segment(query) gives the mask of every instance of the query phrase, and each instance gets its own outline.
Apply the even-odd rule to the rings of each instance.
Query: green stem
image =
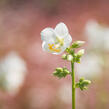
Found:
[[[75,77],[74,66],[74,62],[71,62],[72,74],[71,73],[72,77],[72,109],[75,109]]]

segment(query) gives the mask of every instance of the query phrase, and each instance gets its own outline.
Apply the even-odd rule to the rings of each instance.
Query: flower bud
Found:
[[[70,49],[70,47],[68,47],[68,49],[67,47],[65,51],[69,53]]]
[[[82,46],[85,42],[86,41],[76,41],[72,44],[72,48],[78,48]]]
[[[65,54],[63,54],[62,57],[62,59],[66,60],[67,59],[67,55]]]
[[[67,55],[67,59],[68,61],[72,61],[73,60],[73,56],[71,55]]]
[[[80,57],[83,56],[83,55],[85,51],[86,50],[82,49],[78,51],[76,55],[78,56],[76,57]]]
[[[83,82],[84,86],[86,86],[92,83],[91,82],[90,80],[84,80]]]
[[[84,77],[81,77],[79,81],[79,82],[83,82],[84,81]]]
[[[55,71],[54,70],[53,75],[56,75],[57,73],[57,71]]]
[[[63,68],[59,67],[55,69],[57,70],[55,71],[59,72],[63,72]]]
[[[67,68],[63,68],[63,72],[66,74],[70,74],[69,70]]]

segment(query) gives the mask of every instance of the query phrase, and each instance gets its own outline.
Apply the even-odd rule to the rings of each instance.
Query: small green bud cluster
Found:
[[[58,67],[58,69],[57,67],[53,73],[53,75],[59,77],[60,78],[65,77],[69,74],[70,74],[69,70],[65,67],[64,68]]]
[[[72,45],[66,49],[66,52],[69,54],[64,54],[62,57],[62,59],[69,61],[71,61],[75,62],[80,63],[81,58],[84,54],[85,49],[84,51],[84,49],[80,49],[77,53],[75,53],[75,49],[80,47],[86,42],[82,41],[74,41],[76,42],[72,43]]]
[[[91,81],[89,80],[85,80],[84,78],[80,78],[79,82],[76,83],[76,88],[80,88],[82,90],[87,90],[88,89],[88,85],[92,84],[91,83]]]

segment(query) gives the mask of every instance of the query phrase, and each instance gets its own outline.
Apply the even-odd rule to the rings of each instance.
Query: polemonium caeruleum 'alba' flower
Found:
[[[72,41],[71,35],[70,35],[67,27],[64,23],[60,22],[62,23],[57,24],[55,28],[56,29],[50,28],[45,28],[45,29],[41,31],[41,38],[43,42],[42,45],[43,50],[49,52],[53,54],[59,54],[63,52],[64,52],[65,49],[69,46]]]

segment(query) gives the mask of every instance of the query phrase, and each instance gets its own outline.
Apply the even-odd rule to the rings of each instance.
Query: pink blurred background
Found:
[[[68,26],[70,33],[72,36],[73,41],[78,40],[85,40],[86,42],[85,46],[82,48],[86,48],[86,55],[89,51],[88,50],[89,43],[87,37],[84,33],[87,22],[91,19],[93,19],[99,22],[108,26],[109,24],[109,0],[1,0],[0,3],[0,59],[1,59],[0,63],[6,68],[5,65],[11,65],[9,64],[4,64],[4,58],[7,63],[7,57],[13,59],[14,56],[21,60],[18,62],[22,64],[20,68],[22,69],[22,65],[25,67],[22,73],[26,72],[22,78],[24,78],[21,83],[20,87],[16,90],[16,89],[12,90],[7,88],[3,82],[0,87],[0,109],[71,109],[71,80],[70,75],[64,79],[58,79],[52,75],[52,73],[56,67],[61,66],[67,66],[70,70],[70,63],[64,61],[58,56],[47,53],[42,50],[42,43],[40,33],[45,27],[52,27],[54,28],[56,24],[60,22],[64,22]],[[96,77],[91,78],[92,83],[87,91],[81,91],[77,88],[76,97],[76,105],[77,109],[109,109],[109,93],[108,64],[104,67],[105,62],[108,62],[108,58],[109,58],[108,54],[108,50],[102,52],[101,54],[106,60],[103,65],[102,70]],[[78,72],[76,72],[76,77],[78,80]],[[16,67],[12,64],[13,70]],[[94,59],[92,56],[92,60]],[[96,49],[95,52],[96,54]]]

